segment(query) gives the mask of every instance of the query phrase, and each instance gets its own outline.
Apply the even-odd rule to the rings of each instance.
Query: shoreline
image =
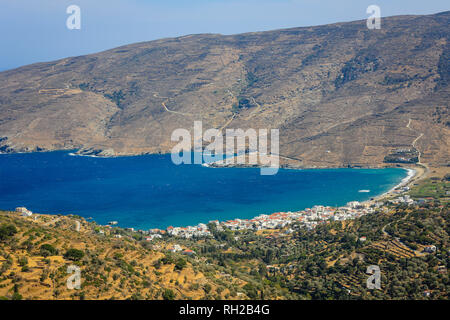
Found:
[[[407,176],[402,179],[399,183],[387,191],[377,196],[371,198],[367,200],[361,201],[352,200],[347,203],[358,202],[362,204],[367,204],[381,201],[392,196],[397,196],[400,194],[395,194],[394,191],[399,188],[408,186],[412,183],[423,177],[423,176],[426,171],[421,172],[417,168],[405,167],[400,168],[407,171]],[[247,218],[234,218],[234,220],[238,220],[243,221],[253,220],[262,215],[268,215],[268,216],[282,212],[278,212],[265,213],[261,213],[260,215]],[[297,210],[291,210],[287,212],[300,212],[305,210],[309,208],[304,208]],[[183,228],[190,227],[192,226],[178,226],[174,228]],[[221,221],[216,219],[211,221],[216,221],[220,223],[224,223],[226,221]],[[301,170],[301,168],[287,168],[294,170]],[[346,168],[327,168],[330,169],[348,169]],[[310,169],[327,169],[325,168],[307,168]],[[200,222],[196,225],[205,224],[205,222]],[[209,167],[207,164],[202,164],[202,166]],[[322,206],[324,205],[316,204],[313,206]],[[331,207],[336,209],[341,208],[338,206],[336,207]],[[366,169],[377,169],[377,168],[368,168]],[[229,166],[230,169],[234,166]],[[153,229],[160,229],[158,228],[150,228]],[[378,168],[379,170],[384,168]]]
[[[373,198],[376,201],[380,201],[388,199],[400,195],[394,191],[399,188],[406,187],[410,188],[412,184],[426,177],[428,171],[428,167],[419,164],[414,167],[404,167],[402,168],[408,171],[408,175],[398,184],[386,192],[378,196]]]
[[[370,199],[361,201],[361,203],[364,203],[376,201],[381,201],[388,198],[395,196],[400,194],[393,192],[400,188],[409,186],[412,183],[422,178],[426,172],[426,167],[419,165],[414,167],[388,166],[375,168],[371,167],[364,168],[362,167],[357,169],[372,169],[395,168],[402,169],[407,171],[407,175],[397,184],[387,191],[379,195],[370,198]],[[41,151],[38,153],[45,152],[54,152],[60,151],[67,152],[69,156],[74,156],[98,158],[117,158],[122,156],[103,156],[74,153],[74,149],[70,150]],[[347,167],[339,167],[317,168],[284,166],[280,166],[280,169],[294,170],[311,169],[311,170],[316,169],[350,169]],[[259,166],[255,166],[235,165],[236,164],[222,167],[235,168],[259,168]],[[216,167],[204,162],[202,166],[210,168],[214,168]],[[149,155],[170,155],[170,153],[164,154],[157,154],[146,154]],[[300,211],[305,209],[304,207],[303,209],[293,210],[296,211]],[[16,154],[14,153],[4,153],[7,154]],[[137,156],[143,156],[141,155],[134,155]],[[365,191],[364,189],[359,191]],[[319,203],[314,205],[320,205]],[[250,219],[255,217],[251,217]]]
[[[0,156],[3,155],[26,154],[38,153],[67,152],[69,156],[91,157],[92,158],[104,159],[128,157],[155,156],[170,156],[171,152],[147,152],[131,154],[106,154],[101,152],[108,151],[108,149],[102,150],[97,150],[100,152],[92,154],[85,153],[79,153],[82,149],[71,148],[69,149],[41,150],[4,152],[0,152]],[[323,166],[313,165],[293,165],[288,163],[286,164],[280,164],[279,169],[290,169],[294,170],[311,169],[373,169],[396,168],[404,169],[409,168],[396,164],[390,164],[384,163],[369,165],[361,165],[357,164],[344,166],[340,164]],[[238,164],[214,165],[215,162],[205,163],[200,164],[205,167],[214,168],[256,168],[260,169],[265,167],[269,169],[269,166],[264,166],[256,164],[254,165],[248,164]],[[284,156],[279,155],[280,158],[284,158]]]
[[[407,176],[402,179],[399,183],[386,192],[380,195],[364,201],[355,201],[357,200],[350,201],[344,206],[331,207],[318,204],[310,207],[314,209],[315,207],[329,208],[339,211],[341,209],[354,203],[358,203],[364,207],[371,206],[389,196],[393,196],[394,195],[393,191],[399,188],[408,186],[422,177],[425,171],[422,172],[415,168],[403,167],[402,169],[407,170]],[[304,209],[282,212],[262,213],[256,216],[244,219],[245,218],[236,218],[226,221],[212,220],[207,223],[214,222],[216,226],[223,225],[227,226],[227,224],[236,222],[243,223],[254,221],[266,216],[271,217],[279,215],[287,215],[291,218],[292,215],[298,214],[313,209],[307,208],[302,208]],[[169,232],[175,230],[182,230],[192,228],[196,228],[196,226],[206,226],[205,222],[200,222],[195,226],[175,226],[177,227],[170,226],[165,229],[153,228],[148,230],[153,230],[157,235],[160,231]],[[279,230],[287,226],[291,223],[289,219],[284,222],[286,223]],[[172,236],[178,237],[180,235],[172,234]],[[240,230],[239,228],[231,230]],[[270,229],[278,229],[272,227]],[[400,194],[394,194],[398,196]],[[347,218],[352,219],[354,218]]]
[[[394,191],[399,188],[406,187],[410,184],[413,178],[417,176],[417,170],[412,168],[404,168],[407,172],[407,176],[400,181],[400,183],[399,183],[384,193],[378,196],[374,197],[374,200],[381,200],[394,195]]]

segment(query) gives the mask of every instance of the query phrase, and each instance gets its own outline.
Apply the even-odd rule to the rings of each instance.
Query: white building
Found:
[[[183,251],[182,250],[182,249],[180,245],[176,244],[174,245],[172,246],[174,247],[169,248],[168,251],[176,253],[175,252]]]
[[[22,216],[26,216],[28,217],[32,215],[32,212],[27,209],[28,208],[22,207],[17,207],[16,210],[17,213],[21,213]]]

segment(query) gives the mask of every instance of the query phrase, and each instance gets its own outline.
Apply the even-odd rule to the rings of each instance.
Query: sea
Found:
[[[108,158],[77,156],[71,151],[55,151],[31,153],[0,154],[0,210],[12,210],[23,205],[35,213],[48,214],[76,214],[95,221],[100,224],[106,224],[110,221],[118,221],[118,226],[142,229],[195,225],[215,220],[223,221],[236,218],[247,219],[260,215],[283,211],[295,211],[318,205],[341,206],[350,201],[364,201],[384,193],[396,186],[408,175],[407,170],[399,168],[371,169],[280,169],[276,175],[260,175],[260,168],[214,168],[193,164],[173,165],[170,154],[114,157]]]

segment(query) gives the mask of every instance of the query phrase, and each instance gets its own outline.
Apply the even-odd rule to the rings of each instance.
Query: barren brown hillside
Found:
[[[307,166],[383,165],[383,158],[396,149],[415,147],[420,153],[421,161],[436,166],[449,164],[449,89],[450,77],[449,48],[450,12],[426,16],[404,16],[384,18],[381,30],[368,30],[364,21],[227,36],[212,34],[194,35],[133,44],[96,54],[31,65],[0,73],[0,151],[5,152],[80,148],[111,154],[135,154],[171,151],[171,132],[177,128],[192,129],[194,120],[202,120],[204,128],[280,128],[280,153],[284,156],[301,160],[297,164]]]

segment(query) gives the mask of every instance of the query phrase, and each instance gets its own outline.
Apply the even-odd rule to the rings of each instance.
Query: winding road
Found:
[[[424,134],[423,133],[419,133],[421,134],[412,142],[413,149],[414,147],[418,152],[418,164],[421,164],[420,160],[421,156],[421,152],[420,151],[416,146],[417,141],[421,138],[422,138]],[[406,127],[411,130],[417,133],[418,132],[410,127],[412,119],[409,119],[408,123]]]

